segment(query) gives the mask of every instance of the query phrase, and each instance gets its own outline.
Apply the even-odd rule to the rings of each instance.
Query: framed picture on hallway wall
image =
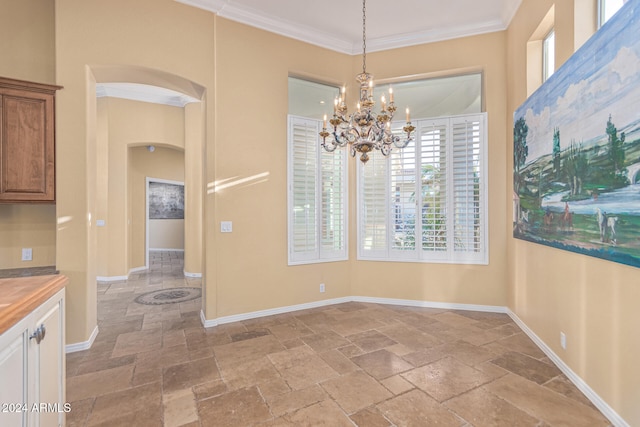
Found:
[[[517,238],[633,266],[640,266],[640,0],[630,0],[524,103],[514,113],[514,155],[513,236]]]
[[[149,219],[184,219],[184,185],[180,185],[161,182],[149,181]]]

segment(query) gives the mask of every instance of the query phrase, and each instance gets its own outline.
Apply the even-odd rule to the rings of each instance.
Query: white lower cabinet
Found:
[[[64,426],[65,414],[70,408],[65,401],[65,364],[64,341],[64,289],[62,289],[0,336],[0,427],[55,427]]]

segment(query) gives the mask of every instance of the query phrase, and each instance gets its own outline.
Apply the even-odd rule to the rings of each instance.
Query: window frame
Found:
[[[608,0],[598,0],[597,3],[597,29],[600,29],[608,20],[605,15],[606,9],[606,4]],[[611,16],[613,16],[619,9],[623,7],[626,2],[627,1],[623,1],[623,3],[620,7]]]
[[[347,151],[343,149],[330,153],[321,148],[319,133],[323,124],[322,120],[289,114],[287,118],[287,241],[288,266],[341,261],[349,260],[348,230],[349,220],[349,194],[348,163]],[[309,125],[313,124],[316,128],[312,130],[315,137],[314,149],[316,166],[315,171],[315,242],[314,253],[306,252],[295,253],[294,216],[294,166],[293,131],[295,122],[303,122]],[[341,172],[343,179],[341,183],[342,193],[341,201],[342,205],[342,226],[341,239],[343,244],[340,250],[329,250],[323,249],[323,228],[325,221],[323,205],[324,195],[322,190],[323,180],[323,158],[328,156],[341,156]]]
[[[452,135],[453,123],[457,121],[477,119],[480,123],[479,138],[480,138],[479,155],[480,180],[479,187],[480,213],[481,217],[479,221],[481,250],[477,252],[456,252],[454,238],[455,230],[452,226],[447,237],[448,250],[441,252],[423,250],[422,245],[415,244],[413,249],[406,251],[401,251],[393,248],[394,230],[397,224],[394,217],[395,207],[391,200],[395,190],[392,186],[391,176],[392,172],[390,165],[392,161],[391,157],[383,157],[378,153],[374,153],[371,160],[365,165],[358,164],[357,183],[357,259],[365,261],[407,262],[452,264],[489,265],[489,227],[488,222],[489,212],[488,189],[488,141],[487,112],[476,113],[429,119],[413,120],[417,128],[414,141],[418,140],[421,125],[432,122],[448,122],[446,149],[448,154],[446,158],[446,179],[447,187],[445,200],[448,212],[453,203],[454,191],[453,168],[452,163],[454,159],[449,153],[453,150]],[[385,221],[384,228],[385,238],[384,249],[364,249],[364,239],[369,237],[364,229],[367,225],[364,217],[363,184],[364,177],[363,169],[370,167],[381,167],[376,162],[386,162],[386,167],[384,179]],[[421,172],[424,163],[420,161],[420,167],[415,167],[415,191],[420,190]],[[453,222],[452,215],[448,215],[447,219],[449,226]],[[421,211],[422,207],[416,202],[416,212]],[[419,228],[417,220],[413,231]],[[416,153],[420,152],[416,146]]]
[[[549,32],[546,34],[542,40],[542,81],[543,83],[547,80],[554,74],[555,70],[555,28],[551,28]]]

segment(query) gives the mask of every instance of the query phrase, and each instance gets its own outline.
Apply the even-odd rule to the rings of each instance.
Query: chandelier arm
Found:
[[[413,139],[412,137],[408,137],[405,139],[401,141],[402,140],[398,137],[395,138],[398,138],[393,141],[393,142],[396,147],[400,149],[405,148],[409,143],[413,141]]]
[[[321,144],[324,149],[328,152],[332,152],[336,150],[338,146],[334,141],[330,141],[329,143],[324,142]]]
[[[337,146],[344,146],[346,139],[340,137],[342,136],[338,134],[336,130],[332,133],[334,140],[333,144],[334,143]]]

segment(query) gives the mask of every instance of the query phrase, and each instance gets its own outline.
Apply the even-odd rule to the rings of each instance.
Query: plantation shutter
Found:
[[[289,153],[290,159],[289,163],[290,177],[290,230],[289,234],[290,242],[289,248],[290,254],[290,261],[295,262],[310,260],[318,257],[318,236],[317,223],[316,188],[319,122],[315,120],[293,117],[289,117]]]
[[[420,207],[421,211],[422,251],[432,258],[439,259],[446,255],[449,246],[448,239],[449,225],[447,219],[447,175],[448,171],[447,160],[448,120],[426,120],[419,122],[420,160],[421,178],[420,185],[421,203]]]
[[[359,257],[363,259],[409,261],[476,263],[488,263],[486,180],[486,114],[481,114],[438,119],[416,120],[415,142],[402,149],[395,148],[387,159],[376,151],[367,164],[358,166],[358,187]],[[401,125],[393,131],[402,137]]]
[[[389,199],[391,210],[390,239],[390,248],[394,257],[415,257],[416,242],[420,235],[416,233],[419,219],[419,194],[417,187],[420,175],[416,152],[416,144],[415,139],[402,149],[394,148],[390,156],[390,190]],[[402,132],[403,123],[397,123],[393,130],[395,134],[401,138],[406,137]]]
[[[347,255],[347,161],[345,149],[330,153],[321,149],[319,134],[322,123],[318,120],[289,115],[288,123],[289,133],[288,141],[289,229],[289,264],[297,264],[346,259]]]
[[[358,183],[359,189],[358,193],[359,245],[359,255],[374,258],[383,258],[387,257],[388,230],[387,225],[389,215],[388,190],[388,174],[389,164],[388,159],[378,152],[374,152],[367,163],[363,164],[358,159]]]
[[[452,215],[454,251],[454,258],[462,257],[471,260],[484,254],[484,210],[480,207],[485,203],[482,199],[484,195],[482,178],[487,174],[483,167],[484,157],[481,142],[484,136],[484,115],[452,118],[452,188]]]
[[[321,225],[321,243],[320,258],[326,260],[346,257],[346,244],[347,182],[347,163],[346,150],[340,150],[330,153],[319,147],[321,161],[320,180],[319,185],[321,189],[321,207],[320,216],[318,220]]]

